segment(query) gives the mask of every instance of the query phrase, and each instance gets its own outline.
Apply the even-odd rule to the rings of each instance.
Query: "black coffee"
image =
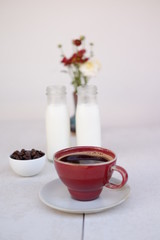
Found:
[[[78,154],[76,155],[72,155],[66,156],[60,159],[60,161],[68,163],[81,164],[81,165],[84,164],[82,165],[87,164],[97,164],[105,162],[107,162],[110,160],[99,156],[92,156],[85,154],[81,155],[83,154]]]

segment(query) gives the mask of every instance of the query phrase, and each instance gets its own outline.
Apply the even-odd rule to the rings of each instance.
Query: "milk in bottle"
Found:
[[[100,116],[99,109],[96,96],[97,94],[97,87],[93,85],[89,85],[82,87],[83,86],[78,87],[78,93],[77,91],[78,97],[78,102],[76,112],[76,129],[77,145],[79,146],[81,145],[86,146],[84,145],[91,146],[101,146],[101,131]]]
[[[47,92],[46,90],[47,98],[48,102],[46,110],[46,149],[46,154],[49,161],[53,161],[54,156],[55,152],[62,149],[70,146],[70,126],[69,115],[66,102],[66,89],[64,86],[60,86],[54,85],[56,86],[51,86],[47,87]]]

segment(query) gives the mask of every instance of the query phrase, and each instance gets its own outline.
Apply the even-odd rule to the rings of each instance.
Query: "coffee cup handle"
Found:
[[[105,186],[108,188],[113,189],[119,189],[123,187],[126,183],[128,179],[128,175],[125,169],[120,166],[116,165],[115,165],[110,168],[114,171],[120,172],[119,173],[121,174],[122,178],[122,180],[120,184],[116,184],[108,182]]]

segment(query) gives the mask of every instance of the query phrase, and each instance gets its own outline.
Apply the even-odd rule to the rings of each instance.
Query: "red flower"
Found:
[[[81,63],[86,63],[84,62],[88,61],[89,58],[83,58],[85,59],[81,59],[80,62]]]
[[[64,58],[60,61],[63,63],[65,64],[63,65],[67,65],[68,59],[66,57],[62,57]]]
[[[61,64],[62,63],[66,66],[71,64],[71,59],[67,59],[66,57],[62,57],[64,58],[61,60]]]
[[[81,44],[81,40],[77,39],[75,39],[74,41],[73,39],[73,44],[76,46],[80,46]]]
[[[88,58],[84,58],[84,55],[86,51],[85,49],[81,49],[83,50],[79,50],[76,54],[75,52],[70,58],[63,57],[62,61],[61,61],[65,66],[73,64],[85,63],[84,62],[88,61]]]
[[[85,54],[86,50],[84,49],[80,50],[77,52],[77,54],[80,58],[81,57]]]

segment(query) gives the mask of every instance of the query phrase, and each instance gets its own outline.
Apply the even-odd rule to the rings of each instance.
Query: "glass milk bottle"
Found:
[[[78,100],[76,112],[76,129],[77,145],[80,146],[80,145],[87,146],[85,145],[92,146],[101,146],[101,131],[100,116],[99,109],[97,101],[97,87],[93,85],[89,85],[82,87],[83,86],[78,87],[78,93],[77,91],[78,96]]]
[[[46,118],[46,147],[46,151],[47,157],[49,161],[53,161],[54,156],[55,152],[59,150],[70,146],[70,128],[69,115],[67,107],[66,98],[66,90],[65,86],[48,86],[46,90],[47,99]]]

